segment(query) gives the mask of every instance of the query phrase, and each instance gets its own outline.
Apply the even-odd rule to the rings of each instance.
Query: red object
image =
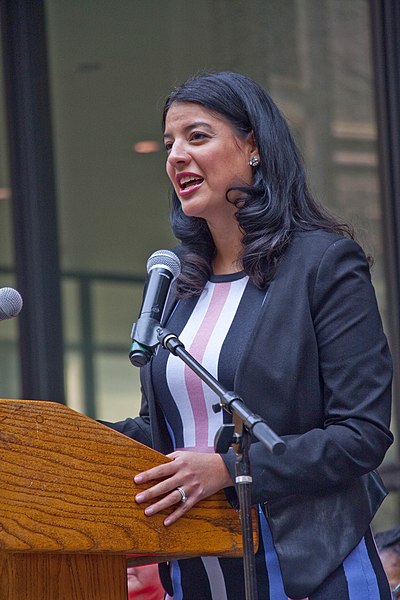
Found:
[[[158,565],[155,564],[130,567],[127,568],[127,576],[128,600],[163,600],[164,596],[164,591],[159,578],[158,569]]]

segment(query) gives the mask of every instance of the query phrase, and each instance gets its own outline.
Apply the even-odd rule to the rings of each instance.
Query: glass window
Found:
[[[5,98],[2,66],[1,43],[0,45],[0,287],[15,287],[13,244],[12,231],[13,233],[12,218],[11,193],[9,177],[6,124],[5,113]],[[16,398],[20,397],[18,351],[17,345],[18,331],[18,323],[16,318],[0,322],[0,397]]]

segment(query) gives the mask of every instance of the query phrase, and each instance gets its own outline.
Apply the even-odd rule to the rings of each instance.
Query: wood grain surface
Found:
[[[199,503],[174,525],[167,528],[162,524],[166,513],[148,517],[144,516],[144,506],[134,503],[134,497],[140,488],[133,481],[134,474],[169,460],[164,456],[62,405],[50,402],[0,399],[0,552],[81,553],[108,553],[156,555],[157,559],[175,556],[189,557],[201,554],[236,556],[242,552],[239,514],[228,505],[222,492]]]
[[[127,600],[127,583],[126,564],[123,555],[75,554],[71,555],[63,554],[17,553],[19,554],[0,554],[0,600]]]

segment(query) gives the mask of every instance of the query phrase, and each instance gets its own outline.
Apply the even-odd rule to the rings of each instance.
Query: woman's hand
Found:
[[[171,525],[199,501],[217,492],[225,487],[232,486],[232,480],[223,460],[219,454],[195,452],[175,451],[167,456],[173,460],[169,463],[152,468],[135,476],[135,483],[140,484],[157,481],[152,487],[136,495],[135,500],[139,503],[148,503],[155,499],[156,501],[146,508],[144,512],[149,516],[172,506],[176,505],[176,509],[165,519],[164,525]],[[182,494],[177,490],[178,486],[183,490],[187,498],[186,502],[182,502]]]

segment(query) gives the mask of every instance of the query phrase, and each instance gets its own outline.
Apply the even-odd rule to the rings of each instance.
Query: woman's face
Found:
[[[237,208],[226,200],[226,191],[236,185],[250,184],[252,180],[252,168],[249,164],[249,157],[258,154],[251,134],[244,139],[238,136],[231,124],[222,116],[211,112],[199,104],[193,103],[173,102],[167,114],[164,138],[168,155],[166,167],[167,173],[180,200],[184,213],[188,216],[204,218],[212,228],[226,223],[228,219],[233,218]],[[234,191],[228,197],[234,200]]]

